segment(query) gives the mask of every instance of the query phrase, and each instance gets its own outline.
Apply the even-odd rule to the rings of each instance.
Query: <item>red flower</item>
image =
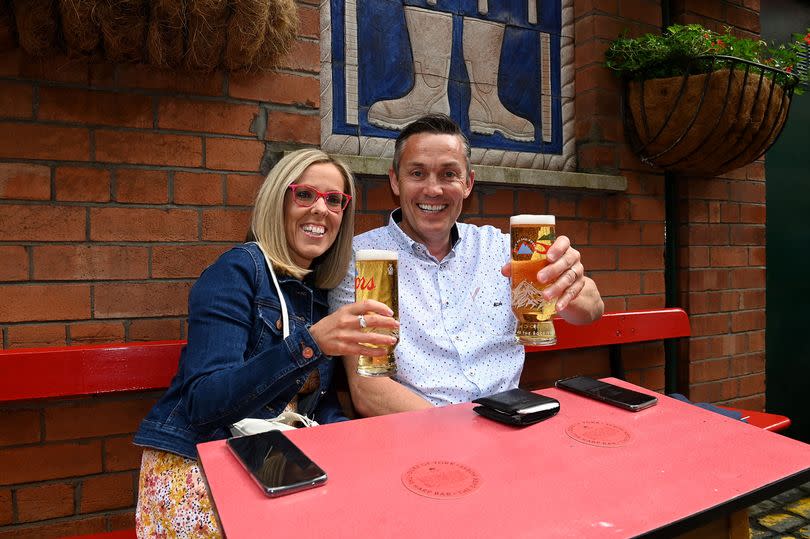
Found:
[[[788,73],[792,73],[793,69],[793,66],[789,66],[785,68],[785,71]]]
[[[804,38],[804,42],[809,45],[810,45],[810,33],[808,33]]]

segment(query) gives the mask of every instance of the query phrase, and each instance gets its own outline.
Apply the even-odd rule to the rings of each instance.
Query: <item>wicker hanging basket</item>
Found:
[[[700,73],[673,77],[628,82],[626,88],[626,128],[632,144],[643,162],[669,171],[692,175],[715,176],[746,165],[760,157],[776,140],[784,125],[797,79],[790,74],[759,64],[730,57],[700,57]]]
[[[141,62],[164,68],[183,68],[205,71],[217,69],[248,71],[271,68],[290,50],[299,29],[295,0],[0,0],[0,51],[18,45],[32,56],[42,56],[62,51],[74,55],[99,54],[111,62]]]

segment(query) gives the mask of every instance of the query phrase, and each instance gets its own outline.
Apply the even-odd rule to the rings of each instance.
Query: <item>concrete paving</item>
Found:
[[[754,539],[767,538],[797,538],[810,539],[810,482],[809,482],[753,506],[749,508],[750,537]]]

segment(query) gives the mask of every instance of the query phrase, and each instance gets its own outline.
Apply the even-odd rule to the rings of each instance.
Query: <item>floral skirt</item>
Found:
[[[151,449],[144,449],[140,474],[138,498],[135,518],[138,539],[155,538],[218,538],[222,537],[209,494],[202,478],[197,461],[168,452]]]

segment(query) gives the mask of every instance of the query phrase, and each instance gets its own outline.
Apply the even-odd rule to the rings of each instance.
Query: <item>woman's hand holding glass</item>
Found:
[[[399,329],[399,322],[393,318],[393,313],[389,307],[382,303],[374,300],[365,300],[344,306],[311,326],[310,333],[324,354],[332,356],[357,356],[361,355],[374,356],[387,355],[387,348],[377,348],[365,345],[396,345],[397,339],[389,335],[374,332],[362,331],[366,328],[376,328]]]

